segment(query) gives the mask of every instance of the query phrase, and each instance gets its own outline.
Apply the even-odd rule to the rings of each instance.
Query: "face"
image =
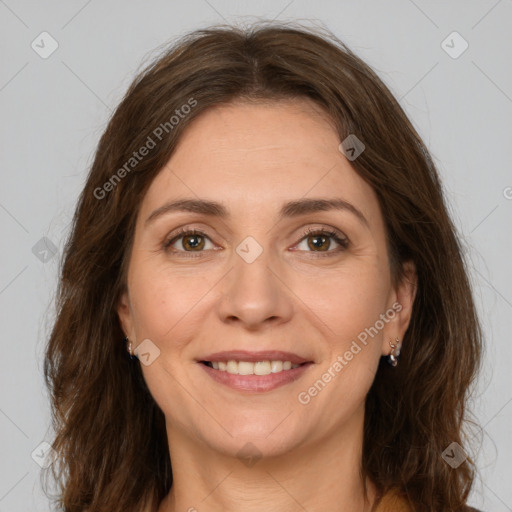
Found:
[[[124,332],[139,350],[140,364],[150,392],[166,416],[168,435],[187,439],[215,452],[233,456],[249,441],[264,455],[278,455],[298,447],[317,444],[337,432],[354,433],[354,425],[361,425],[365,398],[375,376],[380,357],[390,353],[389,339],[402,338],[408,325],[414,293],[412,279],[396,287],[392,285],[384,222],[374,190],[359,177],[339,148],[340,138],[324,113],[308,99],[254,104],[238,102],[213,108],[195,119],[181,138],[176,151],[152,183],[140,206],[127,278],[127,289],[117,309]],[[181,200],[193,200],[188,209],[173,208],[169,204]]]

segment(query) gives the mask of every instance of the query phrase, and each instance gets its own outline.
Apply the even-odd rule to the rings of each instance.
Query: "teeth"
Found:
[[[277,373],[283,370],[283,362],[281,361],[272,361],[271,364],[271,372],[273,373]]]
[[[272,373],[278,373],[284,370],[288,370],[296,368],[300,365],[296,364],[292,364],[291,361],[281,361],[277,360],[269,361],[263,361],[254,363],[245,361],[237,361],[231,360],[226,362],[214,362],[210,363],[214,369],[221,371],[225,371],[231,374],[246,375],[268,375]]]

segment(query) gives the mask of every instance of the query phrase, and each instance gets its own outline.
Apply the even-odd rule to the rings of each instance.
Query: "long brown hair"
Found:
[[[129,360],[115,307],[124,288],[136,217],[146,190],[172,154],[183,130],[207,108],[237,99],[259,101],[308,97],[324,108],[337,127],[341,141],[353,133],[365,144],[365,150],[351,165],[373,187],[378,197],[387,228],[394,281],[403,279],[402,262],[413,261],[418,273],[418,289],[399,364],[395,369],[381,362],[366,402],[362,473],[373,481],[381,495],[396,487],[417,511],[463,511],[473,482],[475,467],[470,457],[455,470],[443,460],[442,453],[453,441],[464,447],[463,428],[468,420],[466,404],[481,359],[481,334],[460,243],[446,208],[440,181],[431,156],[397,101],[376,74],[343,43],[327,31],[294,24],[263,23],[244,29],[228,26],[213,27],[187,34],[150,64],[134,80],[103,133],[74,216],[71,233],[65,247],[57,299],[57,317],[49,339],[44,366],[45,379],[51,395],[56,458],[50,469],[52,478],[59,483],[58,505],[66,512],[124,512],[155,508],[169,491],[173,480],[163,412],[158,408],[145,383],[139,363]],[[148,150],[143,158],[133,159],[144,145]]]

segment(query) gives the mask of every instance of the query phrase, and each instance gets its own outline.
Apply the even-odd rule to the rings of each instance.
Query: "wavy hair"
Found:
[[[111,117],[100,140],[74,215],[72,228],[64,250],[56,301],[57,313],[46,348],[43,373],[50,393],[56,460],[48,470],[58,485],[57,505],[66,512],[126,512],[155,511],[171,487],[173,480],[163,413],[155,403],[145,383],[140,365],[129,360],[115,307],[125,287],[137,213],[147,188],[172,155],[180,136],[192,120],[211,107],[234,100],[265,101],[310,97],[329,114],[342,140],[354,133],[367,148],[352,164],[354,170],[376,191],[387,229],[392,274],[395,284],[404,278],[402,263],[414,261],[419,279],[410,325],[405,335],[400,365],[393,369],[382,360],[366,400],[363,451],[361,473],[375,483],[380,496],[396,487],[417,512],[463,511],[477,471],[470,457],[455,470],[442,459],[442,452],[454,441],[465,447],[463,428],[468,419],[467,401],[481,362],[481,332],[459,238],[448,211],[437,170],[425,145],[393,95],[375,72],[330,32],[294,24],[262,22],[246,29],[222,25],[191,32],[172,44],[138,74]],[[144,158],[132,162],[133,154],[148,143],[148,136],[156,143]],[[188,111],[176,124],[170,117]]]

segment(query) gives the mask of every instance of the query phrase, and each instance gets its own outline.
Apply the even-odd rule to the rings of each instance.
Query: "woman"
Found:
[[[57,459],[51,468],[62,489],[57,502],[65,512],[347,510],[354,511],[472,511],[466,503],[474,478],[474,465],[463,449],[468,391],[480,364],[481,335],[460,246],[445,204],[438,175],[427,150],[395,99],[373,71],[335,37],[295,26],[264,24],[245,30],[222,26],[189,34],[137,76],[104,132],[76,211],[62,269],[57,316],[45,358],[45,374],[52,398]]]

